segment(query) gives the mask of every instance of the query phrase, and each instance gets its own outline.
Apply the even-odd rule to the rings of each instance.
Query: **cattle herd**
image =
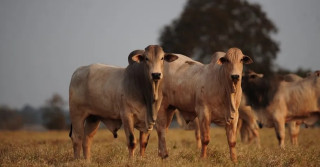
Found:
[[[166,133],[175,113],[179,121],[186,126],[195,125],[190,128],[196,131],[197,146],[202,149],[200,156],[204,159],[207,155],[207,146],[210,140],[210,123],[225,127],[231,160],[237,163],[236,144],[237,131],[241,134],[241,140],[245,142],[255,141],[260,148],[259,126],[274,127],[281,148],[284,148],[285,123],[288,124],[290,137],[293,144],[298,145],[297,137],[301,123],[311,127],[320,117],[320,72],[318,71],[309,74],[305,79],[293,74],[268,78],[249,70],[244,72],[243,65],[253,63],[252,59],[237,48],[231,48],[226,52],[215,52],[209,64],[203,64],[181,54],[166,53],[159,45],[151,45],[142,50],[136,50],[131,52],[128,57],[128,66],[124,68],[101,64],[96,64],[80,67],[72,74],[69,90],[69,101],[71,125],[70,135],[73,145],[75,159],[80,157],[81,148],[83,150],[84,158],[90,161],[90,150],[92,141],[101,121],[112,133],[117,139],[117,132],[122,125],[125,133],[130,157],[134,155],[137,140],[134,134],[134,127],[139,131],[140,156],[144,156],[150,133],[155,126],[158,136],[158,155],[162,158],[168,157],[168,152],[166,146]]]

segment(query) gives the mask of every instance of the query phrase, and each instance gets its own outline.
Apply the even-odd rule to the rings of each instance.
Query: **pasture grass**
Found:
[[[136,150],[136,155],[133,159],[129,159],[123,130],[118,131],[118,138],[114,139],[112,134],[108,131],[104,129],[100,129],[94,138],[92,149],[92,159],[90,163],[82,159],[78,160],[73,160],[73,153],[72,144],[67,131],[29,132],[31,131],[0,131],[0,166],[92,166],[153,166],[232,166],[252,166],[256,167],[263,166],[320,166],[320,128],[308,129],[302,129],[299,138],[299,147],[292,147],[287,133],[286,138],[286,146],[285,150],[280,149],[273,129],[260,129],[261,141],[261,147],[259,150],[254,143],[248,145],[241,143],[239,137],[237,142],[238,160],[238,165],[233,164],[229,159],[229,151],[226,139],[224,128],[211,128],[210,136],[211,138],[208,148],[208,159],[199,159],[200,150],[196,149],[196,144],[193,131],[187,131],[180,129],[169,129],[167,136],[167,144],[169,152],[169,157],[164,160],[158,157],[157,146],[157,136],[155,131],[152,132],[146,152],[146,157],[139,157],[139,145]],[[139,136],[137,131],[135,136]]]

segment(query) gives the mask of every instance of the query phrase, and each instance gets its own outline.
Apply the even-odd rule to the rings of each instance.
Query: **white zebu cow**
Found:
[[[210,140],[209,133],[211,121],[220,126],[225,126],[230,152],[231,161],[237,162],[237,158],[235,146],[236,144],[236,132],[239,113],[238,112],[242,93],[241,86],[243,63],[248,64],[252,62],[251,58],[242,54],[241,50],[234,48],[230,48],[227,53],[219,52],[215,54],[210,64],[204,65],[189,58],[180,55],[178,60],[172,63],[165,63],[163,92],[164,98],[158,114],[157,125],[157,129],[159,141],[159,155],[163,158],[167,157],[168,153],[166,148],[165,133],[171,121],[175,109],[178,109],[181,113],[186,121],[190,121],[195,119],[198,116],[200,124],[201,138],[202,147],[201,152],[201,157],[207,157],[207,146]]]
[[[176,60],[177,56],[165,53],[160,46],[154,45],[150,45],[143,50],[133,51],[129,56],[129,62],[134,61],[137,63],[130,63],[126,68],[122,68],[101,64],[94,64],[78,68],[74,73],[71,80],[69,91],[69,97],[70,117],[72,125],[70,136],[72,140],[74,151],[74,157],[79,159],[82,145],[85,159],[90,159],[90,150],[92,139],[98,128],[101,120],[110,129],[116,138],[117,129],[118,130],[123,123],[130,157],[134,155],[134,151],[136,144],[136,140],[133,131],[136,127],[140,132],[140,152],[143,156],[149,133],[153,128],[162,99],[162,84],[164,60],[170,62]]]

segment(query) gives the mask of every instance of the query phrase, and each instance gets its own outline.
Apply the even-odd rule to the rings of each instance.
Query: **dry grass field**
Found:
[[[120,129],[118,138],[114,139],[111,133],[103,129],[99,130],[93,141],[92,154],[92,162],[88,163],[84,160],[73,160],[73,153],[71,141],[67,131],[34,132],[22,131],[13,132],[5,131],[0,131],[0,166],[98,166],[175,166],[235,166],[229,159],[229,153],[224,129],[220,128],[211,128],[211,139],[208,149],[208,159],[199,159],[200,151],[196,149],[196,145],[193,131],[187,131],[179,129],[170,129],[167,136],[167,143],[169,151],[169,158],[162,160],[157,156],[157,138],[155,130],[152,132],[145,157],[138,157],[138,149],[136,152],[136,157],[132,159],[128,159],[128,151],[125,143],[124,132]],[[299,141],[300,147],[292,147],[287,136],[286,143],[286,149],[282,150],[278,148],[276,137],[273,129],[260,129],[262,149],[258,149],[255,144],[247,145],[239,142],[239,136],[237,144],[239,162],[237,166],[252,166],[256,167],[261,166],[320,166],[320,128],[302,129]]]

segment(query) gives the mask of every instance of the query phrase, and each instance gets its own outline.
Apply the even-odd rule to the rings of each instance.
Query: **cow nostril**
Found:
[[[160,79],[161,73],[152,73],[151,76],[152,74],[152,79],[155,80],[156,80]]]
[[[239,80],[239,77],[241,76],[237,75],[231,75],[231,79],[234,80]]]

